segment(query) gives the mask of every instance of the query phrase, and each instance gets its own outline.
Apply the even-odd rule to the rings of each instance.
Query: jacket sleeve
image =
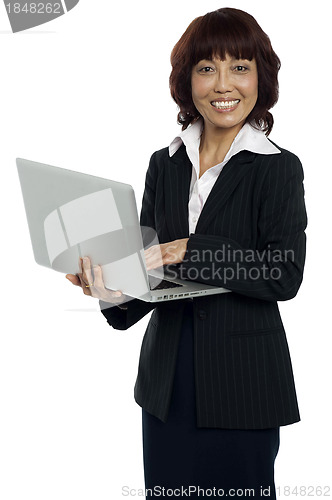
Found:
[[[267,172],[264,180],[259,209],[257,246],[252,249],[242,247],[237,241],[221,236],[198,234],[190,234],[186,254],[178,270],[181,278],[190,279],[211,285],[224,287],[234,292],[255,298],[271,301],[286,300],[293,298],[296,294],[302,281],[305,257],[306,236],[304,232],[307,224],[307,218],[304,199],[303,170],[299,159],[294,155],[287,152],[278,160],[278,164]]]
[[[99,301],[101,311],[111,326],[116,329],[122,330],[126,330],[136,323],[153,309],[156,305],[155,303],[147,302],[137,299],[133,299],[125,303],[128,309],[122,309],[115,305],[110,307],[110,303]],[[156,171],[157,167],[155,161],[155,152],[150,159],[149,167],[146,174],[145,187],[142,202],[142,207],[140,217],[140,226],[145,229],[142,233],[143,241],[145,247],[150,236],[148,232],[145,228],[150,228],[155,231],[155,224],[154,213],[155,201]]]

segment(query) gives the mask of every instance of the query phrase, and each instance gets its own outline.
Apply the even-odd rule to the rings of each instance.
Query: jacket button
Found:
[[[198,313],[198,317],[203,320],[206,319],[207,315],[205,310],[199,310]]]

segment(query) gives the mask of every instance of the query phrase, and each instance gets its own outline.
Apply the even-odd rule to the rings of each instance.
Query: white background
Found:
[[[273,112],[276,123],[270,139],[301,157],[305,173],[306,204],[309,218],[307,259],[304,282],[296,298],[280,305],[291,351],[302,422],[281,428],[281,444],[276,463],[276,486],[330,486],[332,491],[330,450],[331,446],[330,290],[331,164],[330,156],[331,74],[330,2],[228,0],[226,6],[218,1],[136,1],[82,0],[73,10],[56,20],[26,32],[12,34],[3,3],[0,7],[1,103],[0,107],[1,233],[0,436],[0,500],[101,500],[122,498],[121,488],[126,485],[137,490],[144,487],[141,441],[141,410],[134,402],[133,391],[141,342],[149,316],[124,333],[108,326],[95,300],[84,296],[61,275],[39,266],[34,262],[15,164],[17,156],[131,183],[135,188],[139,210],[150,154],[168,144],[181,129],[176,123],[177,110],[169,94],[170,51],[193,18],[224,6],[241,8],[252,14],[269,35],[282,63],[280,75],[280,100]]]

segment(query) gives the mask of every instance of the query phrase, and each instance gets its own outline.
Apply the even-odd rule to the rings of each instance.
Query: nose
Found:
[[[219,93],[223,93],[230,92],[234,90],[234,86],[232,82],[231,76],[226,68],[224,68],[219,70],[216,74],[215,88],[215,92]]]

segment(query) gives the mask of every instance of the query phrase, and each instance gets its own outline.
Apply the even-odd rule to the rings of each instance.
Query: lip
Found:
[[[212,100],[211,102],[228,102],[236,100],[241,100],[238,98],[233,98],[227,97],[229,98],[217,98]]]

